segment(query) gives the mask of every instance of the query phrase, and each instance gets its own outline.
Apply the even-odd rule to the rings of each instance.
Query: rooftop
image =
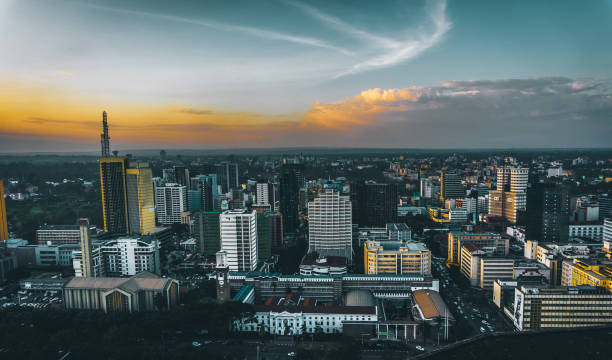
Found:
[[[80,230],[80,226],[78,225],[44,225],[38,230],[74,230],[78,231]]]
[[[311,266],[318,265],[322,266],[343,267],[347,267],[347,259],[342,256],[322,256],[316,252],[312,252],[305,255],[300,265]]]
[[[435,291],[431,290],[417,290],[413,292],[414,300],[421,311],[423,315],[426,320],[445,316],[452,320],[454,320],[453,316],[446,306],[439,293]]]
[[[119,288],[130,291],[149,290],[161,290],[173,279],[167,278],[163,278],[149,272],[142,272],[128,278],[94,277],[83,278],[85,277],[75,277],[64,287],[67,289],[98,289],[107,290],[115,288]]]
[[[347,314],[370,315],[376,315],[376,306],[340,306],[336,305],[316,306],[305,306],[301,305],[293,306],[271,305],[254,305],[255,312],[271,312],[304,313],[311,313],[324,314],[328,313],[335,314]]]

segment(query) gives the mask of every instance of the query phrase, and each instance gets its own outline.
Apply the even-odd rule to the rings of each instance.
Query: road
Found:
[[[434,275],[440,279],[440,292],[447,305],[455,317],[462,317],[469,325],[471,332],[468,336],[474,336],[483,333],[508,330],[507,325],[503,320],[495,306],[486,301],[482,301],[474,302],[474,300],[481,300],[485,297],[491,298],[490,290],[485,290],[473,288],[462,289],[453,280],[449,271],[445,264],[443,259],[435,258],[432,262],[432,268]]]

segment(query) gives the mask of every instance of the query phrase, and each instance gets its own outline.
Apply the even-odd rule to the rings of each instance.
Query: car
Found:
[[[201,347],[202,345],[201,343],[197,341],[193,341],[192,344],[193,347]]]
[[[480,332],[483,333],[487,330],[484,329],[484,327],[480,327]]]
[[[422,346],[418,345],[415,347],[415,348],[420,351],[424,351],[425,350]]]
[[[293,352],[289,352],[288,355],[290,357],[295,357],[296,355],[296,353],[292,351]]]

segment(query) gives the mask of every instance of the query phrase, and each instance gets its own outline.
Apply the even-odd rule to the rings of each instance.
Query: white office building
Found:
[[[161,273],[160,257],[159,252],[159,242],[153,238],[149,241],[145,241],[140,238],[126,237],[106,242],[100,246],[94,246],[92,249],[92,264],[96,278],[97,277],[131,276],[141,272],[146,271],[157,274]],[[75,251],[74,254],[73,266],[76,276],[82,276],[83,272],[82,257],[82,251]]]
[[[333,189],[325,189],[313,201],[308,203],[309,237],[309,252],[316,252],[325,256],[345,256],[350,264],[352,257],[352,207],[351,202],[348,196],[341,196],[337,190]]]
[[[256,200],[255,204],[258,206],[269,206],[272,210],[274,207],[275,200],[274,191],[274,185],[266,181],[258,181],[256,184]]]
[[[186,187],[175,183],[168,183],[163,186],[157,187],[155,191],[156,213],[158,223],[166,225],[177,224],[181,224],[181,214],[187,209],[186,191]]]
[[[227,262],[230,271],[237,272],[252,271],[256,269],[257,263],[257,236],[256,215],[255,211],[249,212],[245,210],[226,210],[220,216],[221,244],[221,250],[226,252],[227,256]]]

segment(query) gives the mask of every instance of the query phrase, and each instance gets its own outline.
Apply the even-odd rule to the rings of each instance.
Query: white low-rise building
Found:
[[[272,305],[255,305],[255,315],[235,322],[235,330],[242,331],[260,332],[262,328],[265,333],[280,335],[299,335],[305,333],[323,333],[328,334],[343,333],[343,323],[354,323],[373,324],[378,321],[377,307],[373,306],[294,306]]]

